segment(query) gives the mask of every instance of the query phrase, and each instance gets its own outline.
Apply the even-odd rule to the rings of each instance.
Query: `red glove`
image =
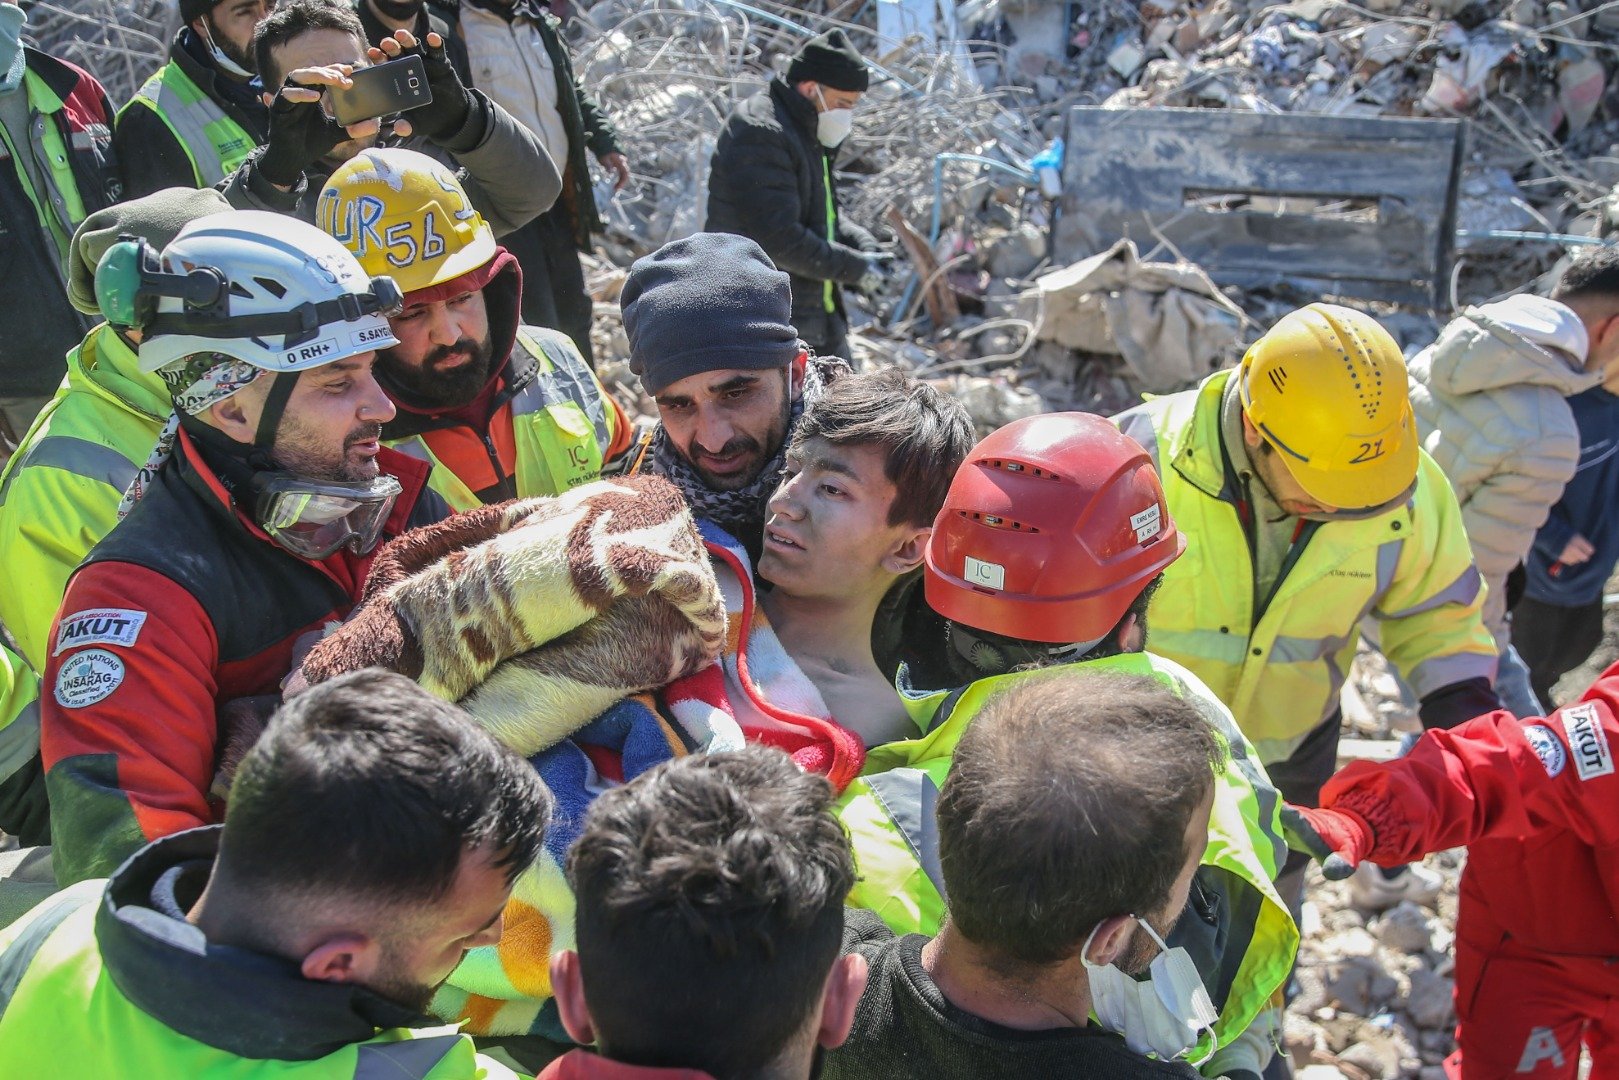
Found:
[[[1375,836],[1369,824],[1358,814],[1349,810],[1299,807],[1285,802],[1281,814],[1283,834],[1289,848],[1312,857],[1321,865],[1324,876],[1330,880],[1340,880],[1351,875],[1374,846]]]

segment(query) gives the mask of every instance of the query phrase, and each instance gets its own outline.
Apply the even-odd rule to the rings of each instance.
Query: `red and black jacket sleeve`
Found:
[[[218,639],[210,618],[192,594],[153,569],[109,560],[87,565],[70,580],[52,635],[42,689],[41,747],[52,814],[53,859],[59,885],[109,874],[126,858],[151,839],[218,820],[218,809],[207,797],[215,765]]]

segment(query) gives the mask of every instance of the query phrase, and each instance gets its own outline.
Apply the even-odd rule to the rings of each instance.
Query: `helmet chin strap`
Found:
[[[271,383],[254,436],[254,446],[268,453],[273,451],[274,439],[299,376],[298,372],[270,373]]]

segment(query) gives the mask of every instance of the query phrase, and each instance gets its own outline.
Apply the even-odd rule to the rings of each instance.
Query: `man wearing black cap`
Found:
[[[840,215],[831,167],[837,148],[850,133],[852,110],[870,84],[867,67],[842,30],[835,30],[810,40],[791,61],[785,77],[777,76],[766,90],[744,101],[725,123],[712,156],[706,229],[752,238],[791,279],[792,317],[800,335],[817,354],[848,358],[847,323],[840,286],[853,285],[870,292],[882,283],[882,270],[873,236]]]
[[[703,232],[669,244],[633,264],[620,296],[632,370],[659,408],[659,423],[631,453],[632,469],[664,476],[678,485],[699,516],[708,517],[746,545],[753,560],[759,557],[767,504],[782,471],[786,442],[807,405],[819,397],[825,384],[847,369],[840,359],[811,359],[795,327],[788,276],[775,268],[757,244],[741,236]]]

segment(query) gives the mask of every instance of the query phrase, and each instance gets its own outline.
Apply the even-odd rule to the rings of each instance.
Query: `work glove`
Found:
[[[1284,802],[1280,815],[1284,839],[1290,849],[1310,856],[1320,864],[1324,875],[1329,880],[1341,880],[1352,875],[1360,862],[1364,861],[1374,844],[1375,836],[1369,824],[1358,814],[1350,810],[1300,807]]]
[[[263,179],[278,187],[288,188],[296,184],[308,167],[327,155],[338,145],[350,137],[344,128],[326,116],[320,101],[289,101],[284,91],[291,88],[304,89],[310,88],[293,81],[289,75],[270,108],[267,144],[258,161],[258,170]]]
[[[422,57],[432,99],[431,103],[409,111],[408,117],[415,131],[436,143],[449,139],[461,132],[475,108],[475,99],[450,62],[444,40],[435,32],[428,35],[429,40],[418,42],[414,47],[402,50],[398,55],[418,54]],[[390,59],[394,58],[393,50],[388,50]],[[430,44],[437,39],[437,45]]]
[[[891,257],[885,253],[865,253],[867,268],[858,280],[855,287],[861,293],[869,297],[877,295],[886,284],[889,278]]]

